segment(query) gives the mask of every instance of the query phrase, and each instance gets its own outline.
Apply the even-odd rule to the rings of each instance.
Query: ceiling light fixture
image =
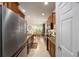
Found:
[[[28,15],[28,18],[30,18],[30,15]]]
[[[24,10],[23,8],[23,12],[27,12]]]
[[[45,5],[48,5],[48,2],[44,2]]]
[[[46,13],[42,13],[42,16],[46,15],[44,14]]]

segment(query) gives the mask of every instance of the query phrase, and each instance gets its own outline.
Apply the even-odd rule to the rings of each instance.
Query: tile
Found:
[[[28,56],[27,55],[27,45],[23,50],[19,55],[18,57],[50,57],[50,56],[47,50],[46,49],[46,45],[43,37],[35,37],[36,41],[34,41],[38,43],[38,44],[36,49],[31,49],[31,50]]]
[[[47,50],[46,49],[46,45],[44,41],[44,38],[42,37],[36,37],[36,38],[38,45],[36,49],[31,49],[30,53],[29,53],[28,57],[50,57],[50,56]]]

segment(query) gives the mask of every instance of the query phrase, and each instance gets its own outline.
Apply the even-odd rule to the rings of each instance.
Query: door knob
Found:
[[[62,49],[59,45],[58,48],[59,50],[63,50]]]

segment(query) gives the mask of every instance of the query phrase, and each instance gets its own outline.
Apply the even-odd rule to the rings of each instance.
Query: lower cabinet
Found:
[[[50,47],[51,44],[49,39],[47,39],[47,49],[49,52],[50,53],[52,51],[50,50],[51,46]]]
[[[51,43],[51,50],[50,48],[51,52],[50,53],[52,57],[55,57],[55,44]]]
[[[51,41],[48,37],[47,42],[47,49],[51,57],[55,57],[55,44],[52,42]]]

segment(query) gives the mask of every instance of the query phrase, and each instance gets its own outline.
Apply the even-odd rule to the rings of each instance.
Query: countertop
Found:
[[[56,38],[52,36],[48,36],[48,38],[52,43],[56,45]]]

